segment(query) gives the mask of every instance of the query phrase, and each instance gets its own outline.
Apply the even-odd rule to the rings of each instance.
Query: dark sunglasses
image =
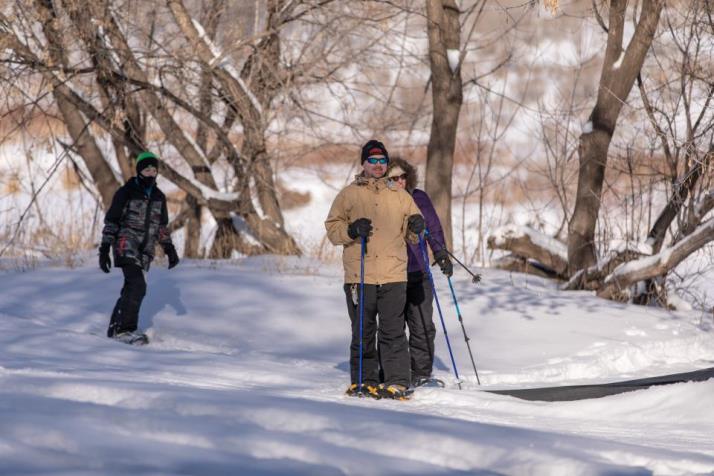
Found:
[[[384,157],[382,158],[373,157],[369,157],[365,160],[371,164],[387,164],[389,161],[389,159]]]
[[[403,180],[406,181],[408,177],[407,173],[405,173],[398,176],[394,176],[388,177],[388,180],[393,181],[399,180]]]

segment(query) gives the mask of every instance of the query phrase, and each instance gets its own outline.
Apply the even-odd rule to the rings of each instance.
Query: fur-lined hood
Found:
[[[418,173],[417,169],[408,162],[400,157],[393,157],[390,161],[386,176],[389,177],[390,173],[394,171],[395,169],[400,168],[407,174],[406,190],[410,193],[415,189],[418,181]]]

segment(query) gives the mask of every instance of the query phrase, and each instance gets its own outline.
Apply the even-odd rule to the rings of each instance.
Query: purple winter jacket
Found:
[[[433,253],[445,247],[445,240],[442,227],[439,218],[427,193],[419,189],[413,189],[412,196],[414,201],[423,215],[428,232],[427,241]],[[418,244],[414,244],[408,243],[408,273],[419,271],[425,271],[423,255]]]

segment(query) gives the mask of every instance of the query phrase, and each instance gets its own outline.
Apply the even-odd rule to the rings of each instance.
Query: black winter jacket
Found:
[[[114,253],[115,266],[120,267],[130,264],[136,264],[148,271],[150,264],[154,257],[157,242],[164,247],[172,244],[170,234],[167,228],[168,220],[168,214],[165,195],[154,184],[148,197],[136,177],[133,177],[115,193],[110,208],[106,214],[102,234],[102,244],[112,245]]]

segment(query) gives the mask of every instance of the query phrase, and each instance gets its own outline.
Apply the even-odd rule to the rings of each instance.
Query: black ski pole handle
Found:
[[[443,248],[451,258],[452,258],[464,269],[472,276],[472,284],[478,284],[481,280],[481,276],[472,272],[468,267],[464,264],[455,256],[453,254],[445,245]],[[425,229],[425,235],[428,236],[430,235],[428,229]]]

